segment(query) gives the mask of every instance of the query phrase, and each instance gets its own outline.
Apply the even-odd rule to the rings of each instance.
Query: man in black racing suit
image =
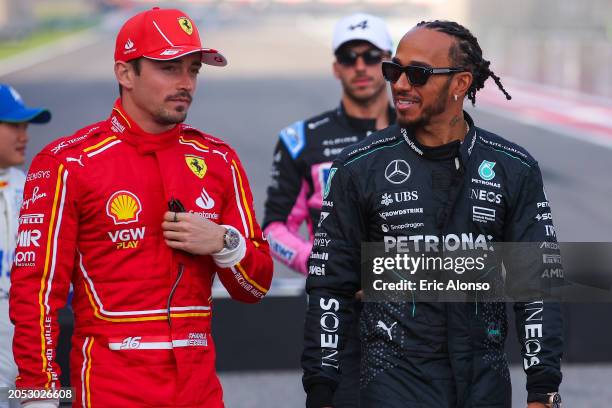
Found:
[[[469,245],[499,242],[538,242],[557,253],[555,231],[538,164],[523,148],[477,126],[462,107],[466,95],[474,104],[476,93],[491,76],[510,100],[470,32],[454,22],[422,22],[402,38],[392,63],[383,63],[385,78],[391,82],[399,122],[342,152],[331,167],[322,210],[309,267],[313,271],[306,280],[309,297],[302,362],[308,407],[332,407],[332,398],[343,364],[343,349],[354,312],[350,306],[354,293],[361,290],[361,243],[370,242],[422,244],[458,242]],[[505,303],[491,302],[414,302],[365,302],[361,315],[362,361],[360,391],[362,408],[392,408],[511,407],[511,385],[503,346],[507,330]],[[513,303],[526,374],[529,408],[553,407],[561,379],[562,319],[559,304],[537,299]],[[515,257],[503,260],[508,282],[519,272],[524,282],[539,281],[546,266],[541,258]]]
[[[332,42],[335,58],[332,70],[342,86],[342,96],[340,106],[309,119],[292,124],[281,131],[274,155],[272,178],[265,206],[264,230],[274,258],[301,274],[308,275],[307,261],[312,249],[313,231],[319,222],[323,191],[333,159],[345,148],[363,139],[372,132],[386,127],[395,121],[395,112],[390,106],[386,84],[381,71],[381,62],[390,58],[393,46],[390,34],[383,20],[372,15],[357,13],[342,18],[336,24]],[[360,352],[357,323],[361,303],[355,299],[356,316],[346,351],[345,365],[339,387],[334,399],[334,407],[355,408],[358,404],[358,395],[354,390],[358,388]],[[304,223],[308,228],[308,239],[301,236],[300,229]]]

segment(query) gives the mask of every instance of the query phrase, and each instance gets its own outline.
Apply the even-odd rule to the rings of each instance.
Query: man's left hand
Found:
[[[223,249],[224,241],[225,228],[211,221],[191,213],[185,213],[165,212],[162,228],[166,244],[171,248],[184,251],[196,255],[207,255],[218,252]]]
[[[528,403],[527,408],[548,408],[548,406],[542,403],[538,402],[530,402],[532,403]]]

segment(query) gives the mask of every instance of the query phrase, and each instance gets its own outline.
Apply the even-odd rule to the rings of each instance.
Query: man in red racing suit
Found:
[[[235,300],[252,303],[264,298],[272,280],[272,264],[267,243],[255,218],[247,177],[234,150],[224,142],[181,123],[166,124],[164,132],[145,132],[143,123],[150,127],[152,121],[134,119],[136,95],[125,97],[137,87],[120,75],[123,95],[116,103],[109,119],[87,127],[46,147],[33,161],[26,184],[19,231],[30,239],[17,251],[10,296],[10,316],[15,325],[14,352],[19,371],[16,383],[18,388],[59,388],[59,371],[55,358],[58,334],[57,309],[63,306],[71,283],[74,287],[73,305],[75,321],[71,355],[71,384],[75,391],[74,407],[223,407],[221,387],[215,372],[215,351],[211,333],[211,286],[216,274]],[[193,52],[181,55],[178,62],[157,61],[144,53],[139,81],[158,68],[161,75],[178,75],[184,89],[174,97],[162,101],[171,114],[186,113],[196,76],[190,67],[207,61],[198,39]],[[198,35],[189,18],[181,11],[155,9],[145,13],[144,23],[154,22],[174,44],[182,44],[180,30]],[[57,406],[57,401],[30,401],[33,406]],[[167,48],[156,52],[175,57]],[[117,50],[125,48],[120,34]],[[132,36],[133,47],[143,46]],[[172,199],[175,208],[169,213],[168,204]]]

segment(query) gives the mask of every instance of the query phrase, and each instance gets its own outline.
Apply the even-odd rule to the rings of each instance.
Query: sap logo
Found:
[[[112,232],[107,232],[112,242],[116,244],[116,249],[125,249],[138,248],[139,240],[144,239],[145,231],[145,227],[138,227],[140,228],[126,229],[120,230]]]

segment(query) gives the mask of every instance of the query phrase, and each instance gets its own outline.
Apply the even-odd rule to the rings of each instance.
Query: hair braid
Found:
[[[485,81],[490,77],[494,80],[498,87],[504,94],[509,101],[512,97],[504,88],[499,77],[494,72],[489,69],[490,61],[484,59],[482,55],[482,50],[476,39],[469,30],[456,22],[436,20],[434,21],[423,21],[417,24],[417,27],[423,27],[445,33],[456,38],[457,42],[449,51],[451,59],[453,63],[470,71],[473,76],[473,81],[467,93],[467,97],[471,100],[473,105],[475,105],[477,92],[484,87]]]

